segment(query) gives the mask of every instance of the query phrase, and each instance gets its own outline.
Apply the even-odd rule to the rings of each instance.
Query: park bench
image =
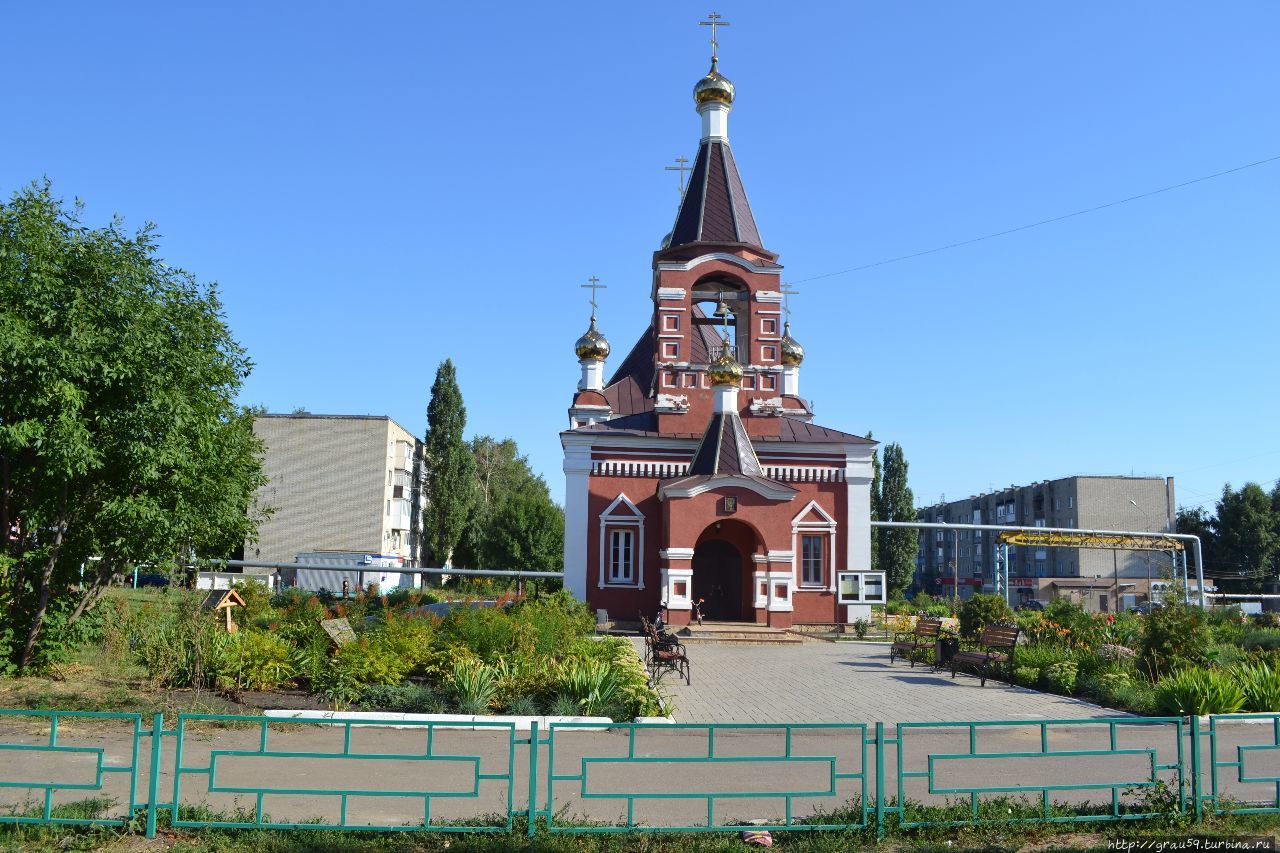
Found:
[[[652,682],[656,685],[663,673],[673,671],[685,680],[687,684],[691,684],[691,669],[684,645],[677,641],[675,636],[665,631],[661,632],[641,614],[640,619],[645,641],[645,665]]]
[[[915,653],[921,649],[928,649],[932,651],[941,633],[942,623],[941,619],[930,617],[919,617],[912,631],[895,633],[891,651],[890,663],[894,662],[894,657],[901,657],[910,661],[914,669]]]
[[[978,640],[978,649],[957,652],[952,659],[952,676],[955,677],[959,665],[974,665],[981,679],[981,686],[984,686],[990,669],[993,665],[1011,669],[1012,659],[1019,634],[1020,628],[1012,626],[991,624],[984,626]]]

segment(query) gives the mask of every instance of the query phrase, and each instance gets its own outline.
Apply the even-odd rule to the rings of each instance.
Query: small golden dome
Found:
[[[805,353],[803,348],[790,334],[789,322],[785,322],[784,327],[784,333],[781,343],[781,361],[786,366],[798,366],[803,362]]]
[[[575,345],[575,351],[578,358],[584,360],[590,360],[605,361],[611,352],[611,346],[605,337],[597,330],[596,319],[593,313],[588,331],[578,339]]]
[[[731,81],[720,73],[717,68],[717,61],[713,59],[710,71],[694,86],[693,93],[695,101],[698,106],[708,102],[717,101],[732,105],[735,95],[735,88]]]
[[[711,363],[708,370],[708,375],[713,386],[740,386],[743,374],[743,369],[733,356],[728,341],[723,340],[721,352]]]

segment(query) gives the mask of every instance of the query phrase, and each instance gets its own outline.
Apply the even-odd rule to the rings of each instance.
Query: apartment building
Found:
[[[1173,531],[1176,513],[1173,477],[1074,476],[1004,489],[918,509],[918,520],[930,522],[1160,532]],[[1068,548],[1009,547],[1010,602],[1016,604],[1032,599],[1049,600],[1064,594],[1098,612],[1149,599],[1151,586],[1169,573],[1171,561],[1166,553]],[[925,530],[920,533],[916,585],[931,594],[952,595],[958,582],[960,596],[966,598],[979,591],[993,591],[996,566],[996,533],[992,531],[951,531]]]
[[[298,554],[320,552],[357,553],[386,558],[403,558],[405,566],[417,565],[422,501],[421,478],[421,441],[388,416],[266,414],[255,419],[254,432],[266,444],[263,466],[268,482],[258,495],[260,504],[274,508],[272,516],[260,526],[258,542],[245,543],[245,558],[269,562],[294,562]]]

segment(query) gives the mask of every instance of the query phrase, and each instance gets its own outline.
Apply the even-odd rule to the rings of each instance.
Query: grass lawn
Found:
[[[449,851],[453,853],[496,853],[502,851],[579,851],[583,853],[661,853],[739,851],[750,849],[733,833],[550,835],[542,832],[530,840],[517,820],[517,831],[509,834],[436,834],[345,832],[329,830],[177,830],[161,827],[156,839],[148,840],[139,831],[64,828],[0,827],[0,852],[73,850],[142,851],[168,850],[208,853],[282,853],[286,851]],[[958,827],[899,832],[889,828],[884,839],[877,841],[872,830],[833,832],[778,832],[772,835],[775,849],[827,853],[867,849],[882,851],[917,850],[998,850],[1107,849],[1108,841],[1123,840],[1225,839],[1251,837],[1277,838],[1280,814],[1209,818],[1197,825],[1183,818],[1105,825],[1062,825],[1016,826],[995,824],[974,828]],[[1203,842],[1193,849],[1212,849]]]

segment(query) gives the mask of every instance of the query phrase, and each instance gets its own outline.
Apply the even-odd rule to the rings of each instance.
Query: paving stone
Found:
[[[670,673],[661,680],[661,690],[673,698],[677,722],[875,722],[1070,719],[1124,716],[1118,712],[1083,701],[1011,686],[990,679],[983,688],[976,677],[961,674],[953,681],[949,672],[897,661],[889,665],[887,646],[852,642],[825,643],[810,642],[789,646],[706,644],[688,648],[693,664],[693,684],[687,686]]]

